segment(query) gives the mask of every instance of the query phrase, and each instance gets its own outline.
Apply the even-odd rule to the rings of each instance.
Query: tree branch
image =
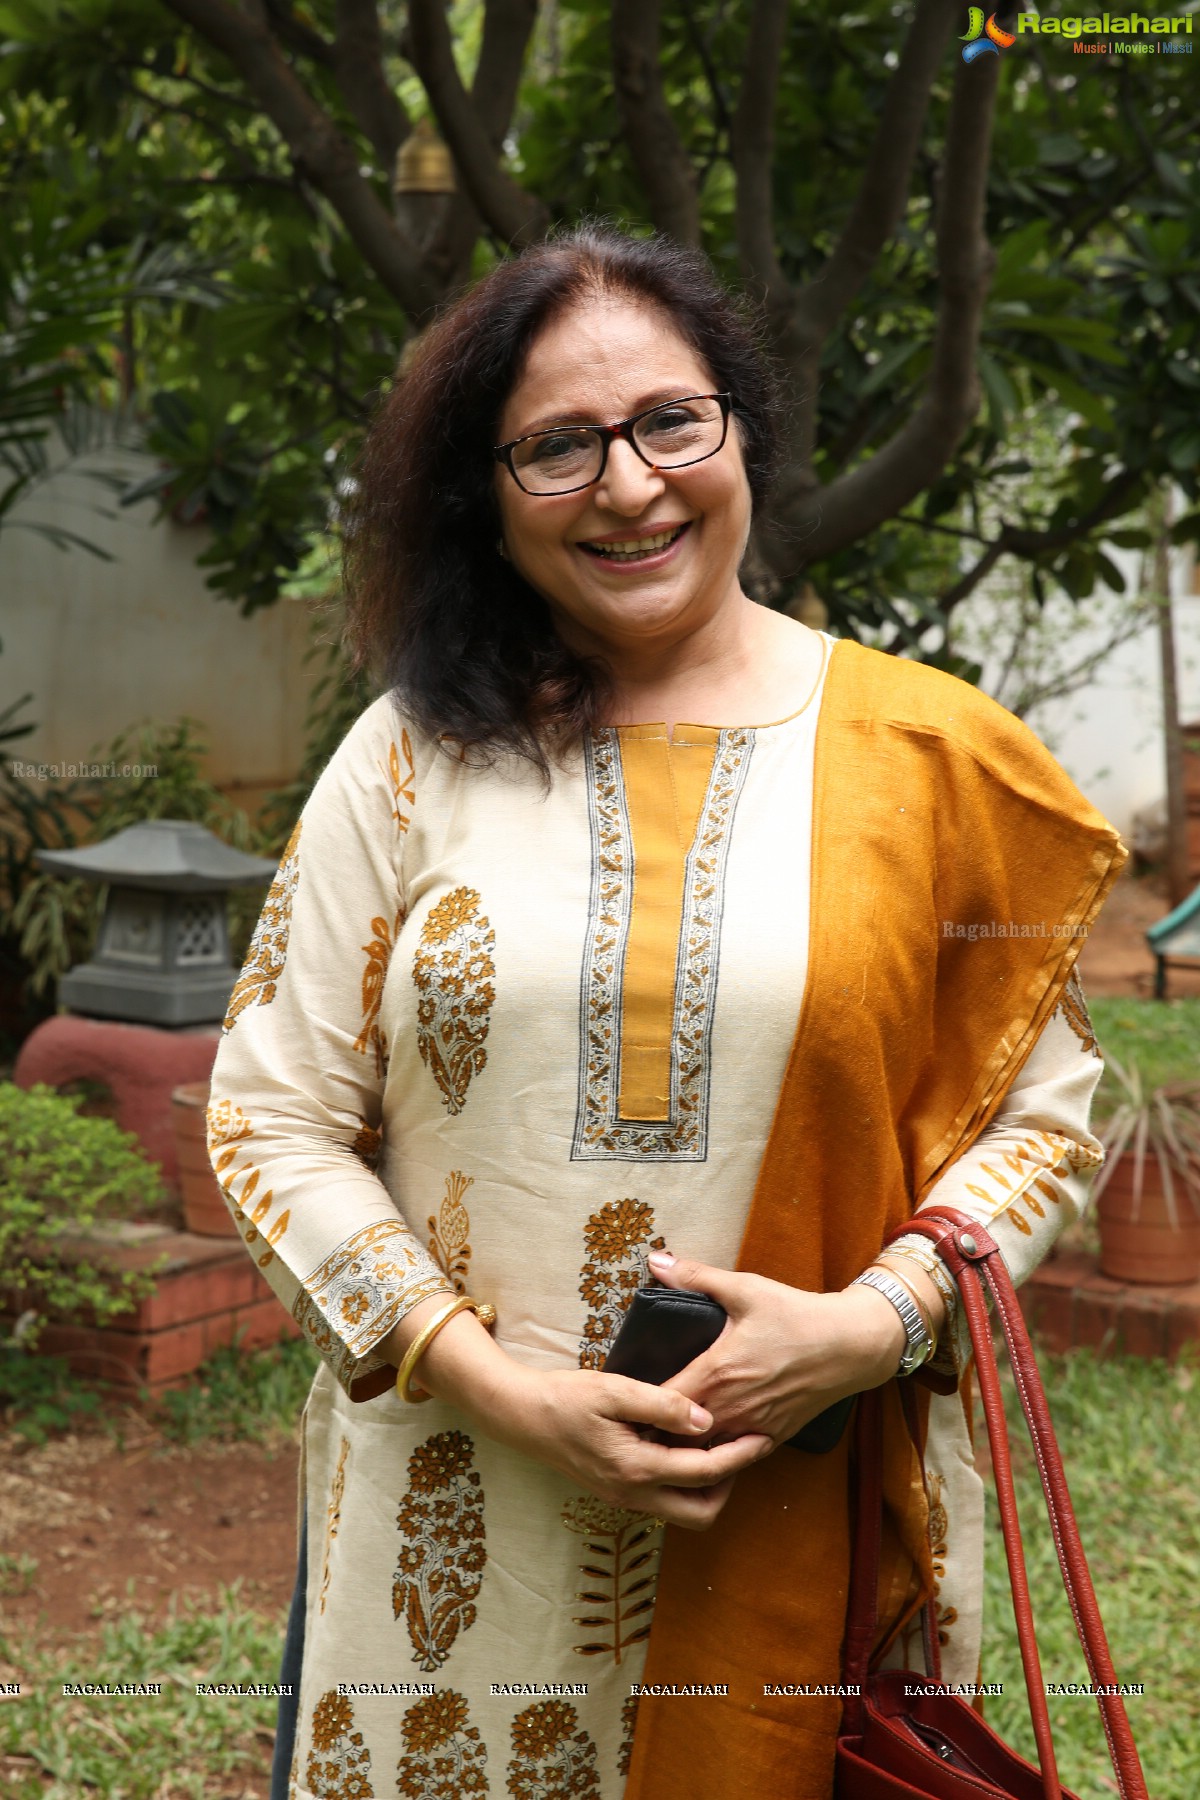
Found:
[[[617,104],[623,132],[656,229],[682,243],[698,246],[701,235],[699,192],[695,170],[680,138],[666,101],[660,73],[660,34],[661,0],[612,0],[611,15],[612,60]]]
[[[798,557],[805,563],[830,555],[886,521],[933,483],[945,466],[977,411],[979,391],[975,362],[984,304],[994,259],[984,232],[987,174],[999,59],[985,58],[983,64],[960,65],[955,81],[941,164],[937,243],[939,298],[929,378],[918,410],[880,451],[821,490],[807,482],[803,467],[794,479],[792,496],[784,494],[763,547],[780,574],[792,570]]]
[[[528,46],[537,18],[537,0],[485,0],[483,31],[479,57],[471,88],[471,100],[496,153],[500,151],[512,119]]]
[[[339,87],[353,117],[374,149],[381,168],[391,175],[397,151],[410,132],[408,113],[386,79],[383,66],[383,38],[375,0],[336,0],[333,68]]]
[[[435,284],[369,181],[360,172],[357,150],[309,94],[283,56],[264,18],[234,9],[223,0],[161,0],[164,5],[228,58],[283,138],[293,158],[311,185],[326,197],[369,266],[410,315],[419,318],[433,308],[439,297]]]
[[[333,68],[335,48],[319,32],[296,16],[285,0],[265,0],[265,4],[256,9],[265,22],[270,25],[281,43],[327,68]]]
[[[232,90],[224,89],[197,76],[188,69],[177,74],[173,74],[172,79],[185,82],[191,87],[237,110],[252,112],[256,110],[252,101]],[[148,73],[152,73],[144,62],[130,62],[121,66],[142,70]]]
[[[497,155],[501,152],[516,104],[530,36],[536,21],[536,0],[485,0],[484,23],[480,52],[471,88],[471,101]],[[460,286],[468,275],[472,250],[484,226],[467,193],[457,192],[431,240],[424,245],[427,263],[447,290]]]
[[[442,0],[411,0],[409,15],[409,41],[412,62],[426,90],[437,121],[451,151],[469,197],[488,227],[509,244],[521,246],[538,241],[545,233],[549,218],[542,203],[527,193],[498,164],[495,146],[457,72],[449,29]]]
[[[1005,554],[1014,554],[1031,560],[1067,547],[1102,524],[1128,510],[1137,488],[1145,478],[1145,470],[1127,468],[1111,480],[1098,502],[1072,522],[1051,528],[1030,528],[1004,525],[970,569],[940,597],[939,605],[947,613],[964,600]]]
[[[787,0],[755,0],[750,21],[742,83],[732,127],[732,158],[736,184],[736,211],[738,246],[743,277],[763,294],[769,314],[790,310],[795,298],[776,257],[774,237],[773,172],[774,120],[779,73],[781,69],[788,11]]]
[[[792,474],[792,504],[803,493],[814,500],[820,489],[812,468],[817,440],[821,355],[826,338],[867,279],[881,251],[902,219],[921,145],[933,84],[942,65],[956,10],[951,0],[919,0],[895,69],[886,90],[878,124],[848,219],[836,246],[820,271],[785,305],[779,277],[766,286],[768,314],[778,354],[791,373],[793,390],[786,455]],[[795,555],[778,542],[771,546],[769,523],[763,535],[763,554],[773,561]],[[781,494],[780,508],[786,512],[789,500]],[[759,225],[760,239],[770,227]]]
[[[711,43],[696,23],[693,6],[685,0],[683,12],[689,35],[698,56],[712,97],[717,137],[722,132],[732,138],[733,122],[728,97],[721,82],[719,73],[713,59]]]
[[[934,81],[945,65],[946,47],[961,9],[954,0],[918,0],[912,22],[884,98],[879,121],[851,212],[836,246],[820,273],[802,289],[797,301],[797,322],[803,337],[817,346],[825,339],[870,274],[880,252],[898,226],[906,204],[914,161],[920,144]],[[991,71],[990,84],[994,89],[995,70]]]
[[[295,177],[268,175],[259,169],[253,158],[237,140],[222,122],[179,102],[170,101],[139,85],[136,75],[146,72],[144,65],[132,63],[116,65],[119,72],[128,74],[123,83],[124,90],[143,104],[161,115],[182,117],[210,134],[225,150],[242,171],[240,179],[246,181],[268,179],[294,189]],[[220,178],[207,179],[207,185],[220,185]]]

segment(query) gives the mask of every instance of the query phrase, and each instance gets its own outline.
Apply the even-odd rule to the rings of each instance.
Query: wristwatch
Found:
[[[905,1329],[906,1345],[897,1372],[901,1376],[910,1375],[932,1355],[935,1347],[921,1313],[912,1297],[899,1280],[877,1268],[869,1268],[857,1277],[851,1285],[861,1284],[873,1287],[887,1298],[895,1308]]]

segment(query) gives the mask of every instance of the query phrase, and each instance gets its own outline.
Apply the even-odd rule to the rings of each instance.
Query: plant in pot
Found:
[[[1100,1237],[1100,1269],[1111,1278],[1137,1284],[1176,1285],[1200,1280],[1200,1084],[1175,1081],[1148,1089],[1136,1064],[1126,1068],[1109,1054],[1106,1067],[1117,1094],[1117,1104],[1099,1134],[1107,1159],[1093,1189]]]

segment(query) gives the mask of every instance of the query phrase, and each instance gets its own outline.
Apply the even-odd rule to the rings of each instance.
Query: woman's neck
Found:
[[[639,659],[622,657],[614,670],[614,691],[604,722],[614,725],[664,722],[671,736],[677,723],[732,724],[768,723],[797,711],[818,679],[823,655],[821,636],[789,618],[748,601],[735,631],[674,647],[669,653]]]

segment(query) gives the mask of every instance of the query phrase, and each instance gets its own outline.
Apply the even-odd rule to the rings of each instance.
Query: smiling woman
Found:
[[[703,623],[718,599],[750,608],[736,580],[753,507],[767,492],[776,457],[777,391],[751,313],[717,284],[704,260],[678,246],[585,229],[504,264],[425,333],[410,370],[381,413],[363,462],[347,558],[354,634],[363,658],[377,663],[421,723],[480,750],[513,749],[545,770],[558,749],[575,745],[603,715],[615,678],[610,654],[637,647],[619,623],[618,591],[647,622],[644,649],[665,648],[673,630],[653,610],[679,581],[694,589],[683,623]],[[725,660],[725,626],[696,640],[697,660]],[[782,619],[776,623],[798,641],[801,629]],[[638,673],[652,674],[652,659],[638,658]]]
[[[1059,1005],[1085,928],[1121,859],[1115,837],[1021,724],[952,677],[819,635],[747,598],[739,571],[773,459],[773,387],[748,318],[692,252],[591,228],[547,242],[498,267],[428,330],[366,448],[348,536],[355,640],[389,685],[334,755],[296,827],[288,918],[268,922],[279,970],[269,992],[230,1016],[214,1071],[210,1142],[251,1254],[325,1360],[304,1415],[307,1539],[293,1639],[299,1723],[281,1723],[275,1797],[550,1793],[604,1800],[715,1800],[831,1792],[849,1559],[850,1440],[813,1454],[788,1441],[840,1399],[886,1387],[880,1656],[925,1670],[918,1614],[926,1608],[949,1680],[975,1680],[979,1653],[982,1501],[959,1383],[968,1347],[946,1265],[906,1223],[919,1205],[950,1203],[986,1222],[1019,1278],[1081,1207],[1097,1152],[1086,1115],[1100,1067],[1079,994]],[[713,1296],[728,1315],[721,1337],[662,1387],[605,1371],[606,1354],[637,1288],[651,1279]],[[1045,923],[1037,938],[947,936],[939,922],[1016,916]],[[925,1489],[898,1388],[927,1364],[937,1376],[909,1408],[925,1440]]]
[[[601,658],[614,672],[628,704],[654,704],[645,691],[665,671],[674,688],[682,673],[681,656],[693,674],[721,666],[742,642],[752,614],[738,578],[750,528],[751,500],[737,429],[727,434],[728,397],[701,393],[715,374],[659,307],[602,293],[578,301],[538,333],[500,415],[500,429],[513,447],[506,474],[496,475],[503,537],[515,570],[545,600],[555,632],[581,657]],[[565,430],[573,422],[614,417],[621,423]],[[782,636],[800,652],[801,635],[782,620]],[[554,484],[564,457],[571,469],[561,489]]]

